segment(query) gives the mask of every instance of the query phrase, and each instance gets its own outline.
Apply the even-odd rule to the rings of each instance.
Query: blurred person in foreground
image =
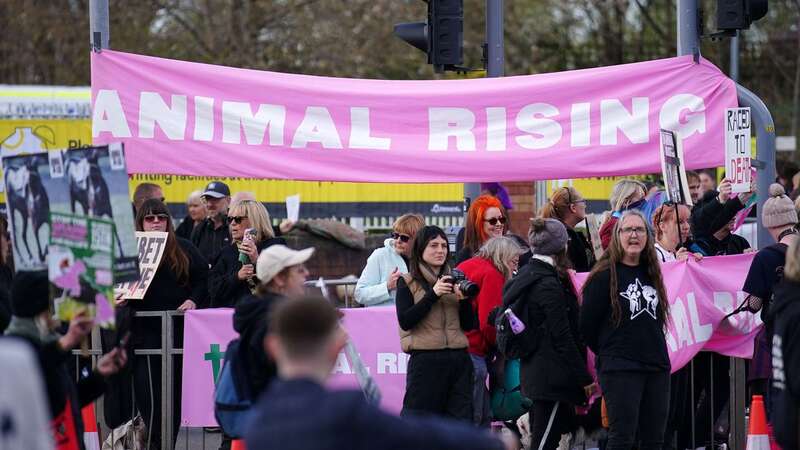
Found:
[[[457,269],[463,272],[467,279],[479,288],[478,294],[472,300],[472,307],[478,321],[478,328],[465,332],[469,343],[468,349],[473,365],[473,421],[475,425],[486,427],[490,426],[490,400],[487,385],[488,367],[497,351],[496,346],[496,330],[493,324],[489,322],[489,313],[503,303],[503,287],[518,269],[520,255],[524,252],[513,238],[503,236],[491,238],[481,247],[476,255],[458,265]]]
[[[38,355],[41,371],[44,377],[50,409],[51,430],[58,449],[84,449],[81,409],[103,395],[107,379],[127,364],[126,350],[118,347],[100,358],[94,370],[80,375],[76,384],[68,369],[68,360],[72,358],[71,351],[79,346],[89,335],[93,326],[93,319],[82,313],[72,318],[65,335],[59,335],[55,330],[59,323],[52,319],[49,302],[49,283],[46,271],[18,272],[11,289],[13,313],[11,323],[5,334],[18,338],[28,343]]]
[[[534,332],[529,334],[535,343],[521,359],[520,377],[522,393],[534,402],[530,408],[531,432],[531,447],[546,450],[557,449],[562,435],[576,430],[576,407],[586,407],[589,398],[597,387],[588,371],[586,355],[587,351],[578,330],[579,324],[579,306],[576,292],[568,272],[569,264],[567,253],[568,234],[565,225],[556,219],[537,218],[532,222],[528,240],[534,252],[531,262],[513,279],[509,282],[505,290],[506,304],[513,304],[520,300],[525,305],[519,310],[524,312],[520,320]]]
[[[575,231],[575,227],[586,218],[586,201],[576,188],[566,186],[554,191],[548,203],[542,208],[541,217],[559,220],[566,228],[569,237],[568,242],[568,259],[573,269],[578,272],[589,272],[595,263],[594,249],[582,232]]]
[[[425,225],[424,218],[418,214],[405,214],[398,218],[393,225],[393,231],[390,238],[384,241],[384,246],[375,250],[368,259],[355,287],[355,300],[363,306],[387,306],[394,305],[397,289],[397,281],[404,274],[408,272],[408,264],[416,233]]]
[[[772,357],[773,374],[770,389],[773,400],[773,423],[776,439],[783,450],[796,450],[800,448],[800,437],[797,433],[800,429],[800,331],[797,326],[800,321],[800,241],[796,240],[788,247],[783,281],[775,288],[774,302],[771,313],[774,329]]]
[[[186,203],[188,214],[176,229],[176,235],[184,239],[190,240],[192,233],[196,227],[203,223],[207,215],[207,210],[200,191],[193,191],[189,196]]]
[[[286,240],[275,236],[268,211],[261,203],[253,200],[242,200],[232,205],[227,218],[233,243],[226,246],[220,251],[218,258],[209,275],[208,286],[212,307],[233,307],[241,298],[254,292],[258,284],[255,267],[260,252],[273,245],[286,245]],[[252,229],[255,233],[247,239],[244,232],[248,229]]]
[[[387,448],[398,450],[408,449],[499,450],[517,448],[513,439],[504,443],[487,432],[477,430],[468,425],[432,417],[418,418],[393,416],[367,403],[362,393],[354,391],[328,391],[325,386],[337,359],[347,340],[347,333],[339,326],[339,315],[335,308],[322,298],[303,298],[277,305],[271,317],[270,333],[263,344],[277,364],[280,379],[273,383],[257,404],[255,416],[245,438],[246,448],[262,450],[347,450]]]

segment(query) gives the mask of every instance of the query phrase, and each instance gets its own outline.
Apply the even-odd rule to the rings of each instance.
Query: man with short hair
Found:
[[[212,267],[216,262],[221,250],[226,246],[231,244],[231,238],[228,223],[227,213],[230,202],[230,190],[226,183],[216,180],[209,183],[201,195],[206,206],[208,218],[194,228],[191,236],[191,240]]]
[[[716,169],[706,169],[699,172],[700,184],[700,195],[701,199],[707,192],[713,191],[717,189],[716,176]]]
[[[469,425],[431,416],[423,418],[393,416],[367,403],[362,393],[353,391],[329,391],[324,386],[347,339],[347,334],[339,325],[339,315],[336,309],[325,300],[316,298],[301,298],[279,303],[273,311],[270,321],[270,333],[265,340],[265,346],[277,363],[280,379],[273,382],[256,405],[251,427],[245,434],[246,448],[264,450],[276,449],[285,450],[314,449],[318,450],[390,448],[398,450],[411,449],[498,450],[516,448],[513,437],[504,442],[492,436],[489,432],[476,429]]]
[[[158,184],[146,182],[137,185],[133,195],[134,215],[146,200],[154,198],[159,199],[164,203],[165,200],[162,188]]]
[[[691,200],[693,205],[697,204],[701,197],[701,187],[700,178],[697,172],[693,171],[687,171],[686,174]]]

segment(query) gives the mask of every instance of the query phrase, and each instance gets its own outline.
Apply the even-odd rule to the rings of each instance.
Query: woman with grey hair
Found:
[[[193,191],[188,197],[186,204],[188,213],[181,223],[175,231],[176,235],[185,239],[190,240],[192,232],[196,226],[197,226],[205,220],[207,216],[207,212],[205,204],[202,199],[202,191]]]
[[[472,305],[479,322],[479,328],[470,330],[465,333],[469,342],[468,350],[474,366],[473,389],[473,421],[475,425],[487,427],[490,425],[489,400],[489,393],[486,386],[488,360],[495,353],[496,329],[488,318],[491,311],[502,305],[503,286],[518,269],[520,255],[527,250],[522,249],[513,238],[502,236],[491,238],[483,244],[475,256],[464,261],[456,268],[462,271],[467,279],[478,285],[480,289],[478,295],[472,299]]]
[[[529,242],[533,250],[532,260],[506,285],[504,304],[521,304],[519,317],[525,325],[525,330],[532,343],[520,359],[520,377],[522,393],[533,402],[530,412],[531,422],[531,448],[552,450],[558,447],[561,435],[571,432],[574,427],[575,406],[585,406],[595,386],[587,368],[586,349],[578,332],[579,313],[577,295],[568,273],[569,262],[567,254],[568,234],[564,224],[556,219],[538,218],[532,221],[529,237]]]
[[[646,204],[646,196],[647,190],[645,184],[637,180],[629,179],[624,179],[617,182],[613,187],[610,199],[610,204],[612,213],[600,228],[599,233],[601,239],[602,249],[607,249],[612,236],[612,232],[617,221],[624,211],[629,210],[638,210],[643,209]]]

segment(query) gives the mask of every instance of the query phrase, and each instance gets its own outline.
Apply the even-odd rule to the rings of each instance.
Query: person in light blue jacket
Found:
[[[387,306],[394,305],[397,281],[401,275],[408,272],[407,261],[410,255],[414,237],[419,229],[425,226],[424,219],[420,214],[405,214],[397,219],[393,225],[392,237],[384,241],[384,246],[375,250],[368,259],[365,267],[356,285],[355,294],[356,301],[365,306]]]

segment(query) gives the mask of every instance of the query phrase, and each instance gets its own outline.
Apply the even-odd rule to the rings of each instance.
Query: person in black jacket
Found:
[[[720,183],[719,191],[713,190],[706,192],[694,206],[691,213],[690,221],[693,240],[689,245],[689,250],[707,256],[742,254],[750,249],[749,241],[740,236],[733,234],[732,230],[737,213],[744,207],[755,191],[736,195],[732,194],[732,186],[730,181],[724,180]]]
[[[182,221],[176,230],[176,235],[187,240],[191,240],[191,235],[196,227],[204,223],[207,215],[206,205],[202,198],[202,193],[199,191],[193,191],[188,198],[186,204],[188,212],[186,217]]]
[[[573,228],[586,219],[586,201],[576,189],[572,187],[565,186],[558,189],[552,194],[550,199],[541,210],[541,217],[559,220],[566,228],[569,237],[568,246],[568,260],[575,271],[580,272],[589,272],[595,263],[595,257],[593,247],[584,235]]]
[[[212,307],[233,307],[242,298],[253,293],[258,284],[256,276],[255,266],[259,253],[268,247],[276,244],[287,245],[284,239],[275,237],[269,213],[261,203],[253,200],[242,200],[232,205],[229,211],[230,232],[234,244],[228,245],[221,250],[217,262],[213,265],[208,282],[208,287]],[[244,240],[244,231],[249,228],[255,229],[255,235],[252,241]]]
[[[597,355],[596,364],[599,381],[606,403],[610,429],[607,450],[631,450],[638,435],[640,450],[662,449],[669,404],[671,367],[664,333],[669,314],[669,304],[652,238],[649,234],[645,218],[638,211],[626,211],[614,226],[609,247],[590,274],[583,288],[583,301],[580,318],[580,329],[589,348]]]
[[[273,313],[266,347],[277,363],[281,379],[271,384],[256,406],[255,417],[245,435],[246,448],[265,450],[343,450],[391,448],[397,450],[435,449],[440,450],[499,450],[517,448],[513,439],[499,440],[486,431],[478,430],[469,425],[433,417],[417,418],[393,416],[367,403],[362,392],[346,391],[329,391],[324,387],[338,356],[347,341],[346,332],[339,326],[339,314],[331,304],[320,298],[302,298],[280,304]]]
[[[772,308],[769,314],[774,327],[772,355],[772,364],[773,370],[770,392],[773,404],[772,422],[776,439],[783,450],[800,450],[800,333],[797,326],[800,321],[800,241],[795,241],[788,247],[783,281],[775,288]]]
[[[54,332],[56,323],[52,321],[49,306],[49,284],[46,271],[18,273],[11,287],[13,317],[5,335],[23,340],[32,346],[38,357],[50,407],[50,422],[54,440],[59,448],[84,449],[81,409],[102,395],[106,384],[106,378],[118,372],[127,362],[125,349],[116,348],[99,359],[96,368],[87,375],[81,375],[76,385],[67,368],[71,350],[79,346],[90,333],[93,326],[93,319],[81,313],[72,319],[65,335],[61,336]]]
[[[526,315],[521,318],[526,326],[537,329],[533,351],[522,358],[520,372],[522,393],[534,402],[530,411],[531,422],[531,448],[552,450],[558,447],[561,435],[571,432],[574,427],[575,406],[584,406],[596,386],[587,369],[586,348],[579,337],[578,326],[579,309],[576,293],[566,270],[568,266],[567,251],[568,234],[566,228],[559,220],[538,218],[532,222],[529,240],[534,253],[530,263],[505,287],[504,304],[514,304],[518,298],[524,298]]]
[[[166,205],[159,199],[149,199],[139,208],[136,218],[136,230],[141,231],[158,231],[167,233],[167,239],[159,266],[143,299],[126,301],[133,311],[185,311],[209,306],[206,285],[208,273],[208,263],[192,243],[176,236]],[[159,446],[161,439],[161,357],[143,355],[134,358],[134,381],[136,404],[148,426],[151,441]],[[160,349],[162,344],[160,318],[135,317],[131,326],[131,342],[134,349]],[[173,437],[177,437],[180,414],[181,359],[178,355],[174,360],[173,407]],[[183,348],[183,320],[175,320],[173,348]]]

